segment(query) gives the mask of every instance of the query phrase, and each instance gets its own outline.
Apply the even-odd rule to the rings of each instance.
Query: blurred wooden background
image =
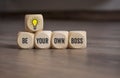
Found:
[[[119,6],[120,0],[1,0],[0,3],[0,16],[8,16],[6,17],[13,15],[11,16],[16,16],[20,15],[24,16],[24,14],[29,13],[41,13],[43,14],[45,18],[56,19],[68,19],[85,20],[90,20],[111,21],[119,21],[120,19],[120,4]]]

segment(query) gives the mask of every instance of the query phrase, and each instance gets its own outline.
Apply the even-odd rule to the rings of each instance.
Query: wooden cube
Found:
[[[87,42],[86,31],[70,31],[69,34],[69,48],[86,48],[87,46]]]
[[[42,49],[46,49],[51,47],[51,36],[52,32],[50,31],[39,31],[35,33],[35,47],[38,48]]]
[[[17,43],[19,47],[25,49],[29,49],[34,47],[34,34],[33,33],[25,32],[19,32],[18,35],[17,39]]]
[[[63,49],[68,47],[68,31],[54,31],[52,35],[52,48]]]
[[[29,14],[25,15],[25,27],[26,31],[30,32],[34,32],[38,31],[43,30],[43,16],[40,14]]]

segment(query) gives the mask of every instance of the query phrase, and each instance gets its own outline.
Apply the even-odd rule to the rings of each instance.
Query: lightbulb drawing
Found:
[[[33,19],[32,22],[32,24],[35,31],[38,23],[38,20],[37,19]]]

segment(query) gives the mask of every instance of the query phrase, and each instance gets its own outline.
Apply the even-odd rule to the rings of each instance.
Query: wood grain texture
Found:
[[[88,47],[85,49],[67,49],[61,50],[53,49],[41,50],[37,49],[25,50],[18,49],[17,45],[16,44],[16,35],[18,31],[20,31],[24,30],[24,24],[23,22],[24,18],[22,19],[17,20],[11,19],[0,19],[0,47],[0,78],[81,78],[120,78],[120,22],[86,22],[76,21],[68,20],[70,21],[60,20],[46,20],[45,27],[46,30],[74,30],[78,30],[78,29],[87,31],[88,39]],[[7,31],[6,29],[7,26]]]

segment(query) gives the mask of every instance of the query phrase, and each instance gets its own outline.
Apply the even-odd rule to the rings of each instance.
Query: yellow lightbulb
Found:
[[[38,20],[37,19],[33,19],[32,22],[33,28],[36,29],[38,22]]]

